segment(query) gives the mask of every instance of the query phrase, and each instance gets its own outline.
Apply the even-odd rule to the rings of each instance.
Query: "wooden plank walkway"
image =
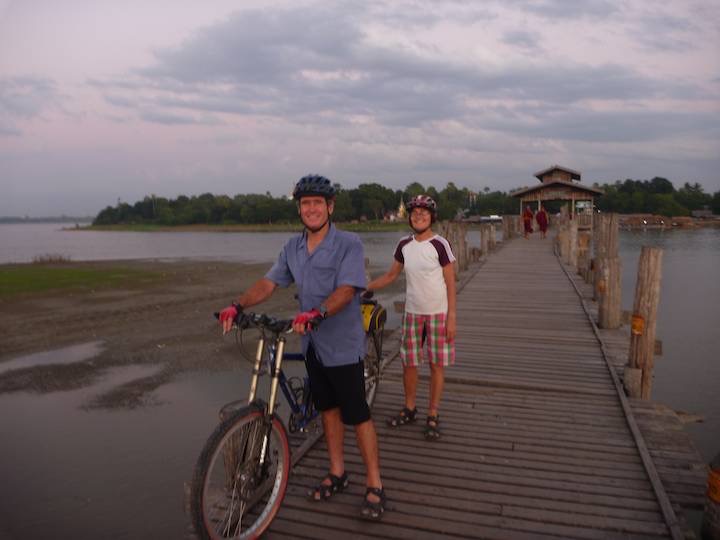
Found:
[[[351,489],[322,504],[306,501],[306,488],[327,472],[327,458],[324,441],[318,442],[295,466],[284,505],[267,536],[271,538],[552,538],[678,538],[682,535],[666,496],[651,463],[644,462],[632,427],[636,424],[630,408],[623,404],[581,301],[553,253],[550,239],[513,240],[492,256],[461,292],[458,307],[457,365],[447,371],[447,383],[441,410],[442,440],[430,443],[421,438],[422,423],[391,430],[383,421],[402,404],[401,368],[397,360],[387,368],[374,411],[379,438],[383,479],[388,495],[388,509],[381,523],[370,523],[357,519],[364,483],[363,466],[350,429],[346,434],[346,466],[351,478]],[[427,378],[422,378],[419,396],[419,413],[424,415],[427,398]]]

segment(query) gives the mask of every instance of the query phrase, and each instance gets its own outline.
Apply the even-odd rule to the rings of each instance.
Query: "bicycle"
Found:
[[[302,353],[285,353],[286,339],[283,335],[292,331],[292,319],[279,319],[265,315],[249,313],[239,316],[236,326],[239,333],[248,328],[257,328],[260,333],[254,361],[247,405],[228,413],[238,402],[226,404],[221,415],[229,414],[216,428],[207,440],[195,467],[191,489],[191,510],[195,529],[202,538],[211,540],[231,538],[237,539],[256,538],[266,530],[276,515],[283,501],[291,468],[291,455],[288,432],[306,431],[319,413],[313,405],[308,376],[288,379],[282,370],[283,360],[304,361]],[[368,342],[372,347],[364,361],[366,396],[369,406],[374,401],[381,376],[382,334],[386,317],[385,310],[375,301],[363,299],[361,307]],[[276,412],[279,387],[291,410],[287,430]],[[257,399],[258,380],[265,372],[271,375],[269,400]]]

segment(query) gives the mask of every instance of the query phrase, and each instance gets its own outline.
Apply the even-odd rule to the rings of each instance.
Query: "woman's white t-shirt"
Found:
[[[406,298],[405,311],[409,313],[428,315],[442,313],[447,313],[448,306],[447,299],[447,290],[443,272],[443,267],[455,261],[448,241],[439,235],[435,235],[427,240],[417,241],[413,235],[401,238],[396,248],[394,257],[399,263],[403,264],[406,276]]]

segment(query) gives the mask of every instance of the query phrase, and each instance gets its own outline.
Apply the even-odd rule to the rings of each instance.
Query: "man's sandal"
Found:
[[[391,427],[397,427],[416,422],[417,407],[411,410],[406,407],[404,407],[398,414],[392,417],[387,420],[387,425]]]
[[[326,500],[336,493],[340,493],[349,486],[348,474],[345,471],[340,477],[329,473],[326,476],[321,482],[307,492],[308,498],[312,501],[317,502]],[[330,484],[323,483],[326,479],[330,479]]]
[[[428,416],[426,420],[426,426],[424,430],[424,435],[426,440],[431,441],[438,440],[441,435],[439,429],[439,415],[434,416]]]
[[[374,521],[380,520],[384,511],[385,511],[386,497],[384,489],[371,487],[367,487],[360,514],[363,519]],[[376,495],[379,499],[377,502],[372,502],[367,499],[370,494]]]

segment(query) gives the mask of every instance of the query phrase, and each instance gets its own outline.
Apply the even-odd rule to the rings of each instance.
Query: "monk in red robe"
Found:
[[[534,220],[534,215],[530,207],[531,206],[526,206],[526,207],[522,214],[522,218],[524,227],[524,238],[529,238],[529,234],[533,232],[532,226],[533,218]]]
[[[546,236],[548,225],[548,215],[543,205],[539,209],[535,216],[535,219],[541,232],[541,238],[545,238]]]

